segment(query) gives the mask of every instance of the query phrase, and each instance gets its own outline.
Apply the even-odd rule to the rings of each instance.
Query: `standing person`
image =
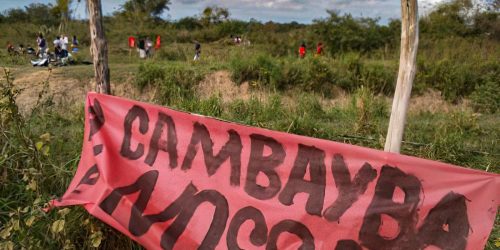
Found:
[[[38,50],[37,50],[35,55],[38,56],[43,57],[45,53],[46,47],[46,43],[45,39],[42,34],[43,33],[39,33],[39,34],[36,41],[37,42]]]
[[[160,35],[157,35],[156,40],[155,46],[155,50],[157,50],[161,48],[161,39]]]
[[[305,43],[302,43],[299,49],[299,56],[301,59],[305,58],[306,54],[306,47]]]
[[[24,55],[25,53],[26,55],[26,51],[23,44],[19,44],[18,51],[19,53]]]
[[[8,41],[7,44],[7,51],[9,55],[13,55],[15,51],[14,47],[10,41]]]
[[[145,41],[142,37],[139,41],[138,45],[139,53],[140,58],[142,59],[146,58],[145,43]]]
[[[73,35],[72,44],[71,43],[72,51],[73,53],[78,52],[78,47],[79,43],[77,39],[76,35]]]
[[[194,61],[196,61],[200,59],[201,49],[201,45],[197,40],[195,43],[195,52]]]
[[[151,57],[152,53],[153,44],[152,40],[148,37],[147,36],[145,43],[146,56],[149,57]]]
[[[55,40],[53,41],[54,49],[54,53],[56,57],[56,59],[59,59],[61,56],[62,49],[61,48],[61,42],[62,44],[60,36],[57,36]]]
[[[316,55],[319,56],[323,54],[323,45],[320,41],[317,45],[317,48]]]
[[[64,58],[68,56],[68,47],[69,41],[67,36],[63,35],[61,35],[61,41],[60,39],[61,47],[61,57]]]

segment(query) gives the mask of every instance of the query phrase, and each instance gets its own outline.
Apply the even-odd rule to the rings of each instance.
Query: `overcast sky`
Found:
[[[314,19],[327,16],[325,9],[334,9],[344,13],[350,13],[357,17],[361,16],[368,17],[380,17],[383,23],[392,18],[400,18],[400,0],[171,0],[170,11],[165,12],[163,17],[169,19],[178,19],[187,16],[192,16],[200,13],[204,7],[214,5],[228,8],[232,18],[244,20],[249,20],[251,17],[264,22],[270,20],[278,22],[286,22],[295,21],[303,23],[309,23]],[[32,3],[54,3],[56,0],[0,0],[0,10],[4,10],[10,8],[23,7]],[[102,0],[103,8],[103,13],[109,14],[120,9],[120,6],[127,0]],[[86,18],[84,0],[78,4],[76,0],[74,0],[73,9],[76,10],[75,15],[76,18]],[[420,13],[426,12],[430,7],[434,3],[440,2],[445,0],[419,0]]]

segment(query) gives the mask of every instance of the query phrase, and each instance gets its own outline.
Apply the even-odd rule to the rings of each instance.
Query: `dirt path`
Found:
[[[51,95],[55,104],[61,106],[69,104],[80,103],[83,101],[86,93],[90,88],[89,84],[85,83],[73,78],[63,77],[62,74],[61,69],[50,70],[46,68],[38,69],[28,70],[20,72],[20,71],[14,73],[15,78],[14,85],[21,90],[21,91],[16,100],[21,109],[22,114],[30,111],[36,104],[39,99],[40,94],[45,92]]]
[[[16,100],[23,114],[29,113],[38,101],[41,93],[46,97],[50,96],[57,107],[67,107],[75,105],[83,105],[87,92],[94,90],[93,72],[91,68],[87,66],[76,66],[74,67],[67,67],[50,69],[46,68],[33,68],[13,69],[12,74],[14,77],[14,86],[21,90]],[[147,101],[151,100],[151,93],[144,91],[144,94],[137,90],[132,84],[133,76],[129,73],[111,82],[114,95],[142,101]]]

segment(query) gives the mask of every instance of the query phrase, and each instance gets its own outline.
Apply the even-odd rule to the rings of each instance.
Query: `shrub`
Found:
[[[340,87],[346,91],[351,92],[357,89],[360,85],[359,80],[361,72],[363,65],[361,61],[360,53],[347,53],[339,59],[340,61],[335,70],[339,78],[336,83]]]
[[[307,73],[307,69],[303,67],[303,62],[297,62],[296,60],[292,61],[286,61],[286,60],[282,63],[281,70],[281,77],[277,80],[276,85],[278,89],[283,89],[290,88],[296,86],[301,86],[305,84],[308,78]]]
[[[374,63],[370,64],[365,64],[362,69],[359,81],[362,85],[372,90],[376,94],[381,94],[390,95],[394,93],[395,88],[395,84],[397,80],[397,76],[396,69],[387,67],[382,64],[378,63]]]
[[[282,83],[281,78],[281,69],[280,65],[278,61],[266,55],[259,55],[255,57],[251,58],[246,58],[242,59],[240,54],[239,56],[233,58],[230,65],[231,73],[232,80],[239,84],[245,81],[257,81],[264,86],[271,87],[277,89],[281,87],[280,84]]]
[[[248,58],[244,59],[238,56],[235,56],[231,61],[230,65],[231,73],[231,77],[233,81],[239,84],[240,84],[246,81],[253,80],[257,80],[259,77],[259,68],[255,61],[251,59]]]
[[[163,79],[165,76],[165,71],[162,67],[155,63],[150,62],[146,62],[139,65],[138,72],[137,74],[135,83],[137,87],[141,90],[148,85],[152,84],[158,81]]]
[[[448,59],[444,59],[439,61],[427,63],[421,62],[421,67],[417,75],[417,85],[423,85],[416,88],[421,90],[423,86],[433,88],[440,91],[442,96],[447,100],[455,103],[463,97],[469,96],[474,90],[476,86],[481,84],[484,80],[484,71],[488,71],[488,69],[482,65],[477,65],[473,62],[467,62],[469,63]]]
[[[493,79],[491,79],[483,85],[478,87],[471,95],[470,98],[472,102],[472,107],[476,112],[489,113],[496,113],[500,107],[500,82],[498,81],[495,82]]]
[[[280,82],[281,76],[281,68],[279,63],[268,56],[264,55],[259,55],[256,59],[256,65],[258,65],[258,78],[259,82],[266,86],[271,87],[277,90],[278,84],[276,83]]]
[[[194,98],[194,87],[204,78],[204,73],[196,69],[191,66],[172,65],[167,67],[164,72],[164,76],[161,82],[159,82],[159,87],[156,96],[157,99],[161,104],[165,104],[171,106],[180,106],[185,99],[190,99]]]
[[[305,90],[313,91],[317,93],[321,93],[326,94],[330,97],[331,89],[335,81],[335,75],[327,61],[320,58],[313,58],[308,61],[307,67],[308,75],[308,80],[304,85]]]

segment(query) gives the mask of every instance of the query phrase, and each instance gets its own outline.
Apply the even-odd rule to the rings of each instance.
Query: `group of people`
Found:
[[[238,44],[237,45],[242,43],[242,38],[239,36],[237,36],[231,35],[230,38],[233,39],[234,44]]]
[[[302,59],[306,57],[306,46],[303,42],[299,48],[299,57]],[[323,53],[323,44],[320,42],[319,42],[316,47],[316,51],[315,55],[318,56],[322,55]]]
[[[136,47],[135,38],[133,37],[129,37],[129,48],[137,47],[140,58],[144,58],[151,57],[153,53],[153,49],[160,49],[160,36],[157,36],[155,45],[149,37],[144,38],[140,38]],[[68,57],[68,50],[69,40],[67,36],[61,35],[62,36],[57,36],[53,42],[54,54],[57,59]],[[49,51],[46,40],[40,32],[36,40],[38,48],[34,54],[44,59]],[[201,52],[201,44],[197,41],[195,41],[195,50],[194,61],[200,60]],[[306,44],[303,42],[299,48],[299,58],[303,59],[306,57],[307,51]],[[77,52],[79,43],[76,36],[73,36],[71,43],[72,52]],[[319,42],[316,47],[315,57],[323,54],[323,43]],[[240,44],[242,40],[240,36],[231,36],[234,40],[234,44]],[[8,53],[16,51],[10,41],[7,46]],[[20,50],[24,51],[24,47],[20,44]]]
[[[24,54],[25,52],[24,46],[21,43],[18,48],[18,49],[15,48],[13,44],[9,41],[7,43],[7,51],[9,55],[13,55]]]
[[[144,59],[151,57],[153,54],[154,50],[160,49],[161,45],[161,38],[159,35],[156,37],[156,41],[154,44],[153,41],[148,37],[142,37],[138,39],[138,42],[136,42],[136,38],[134,36],[130,36],[128,39],[128,43],[130,51],[132,53],[132,49],[136,48],[139,54],[139,58]],[[195,52],[194,59],[192,60],[196,61],[200,60],[201,54],[201,44],[197,41],[195,41]]]
[[[67,36],[61,35],[62,36],[57,36],[53,42],[53,49],[56,59],[64,58],[68,57],[68,50],[69,40]],[[47,44],[47,42],[42,33],[40,33],[37,38],[36,41],[38,48],[36,52],[36,56],[43,58],[48,55],[49,50]],[[77,52],[79,43],[75,34],[71,42],[71,46],[72,52]]]
[[[153,54],[154,49],[159,49],[161,45],[161,40],[160,36],[156,36],[156,42],[154,45],[152,40],[148,37],[144,38],[139,38],[138,42],[136,44],[136,39],[134,36],[130,36],[128,40],[130,49],[135,48],[136,48],[139,53],[139,58],[144,59],[152,56]]]
[[[153,44],[152,40],[148,37],[145,39],[140,39],[138,45],[139,53],[139,57],[145,59],[143,58],[151,57],[153,53]]]
[[[46,39],[41,32],[37,36],[35,49],[29,46],[28,45],[26,49],[23,44],[19,44],[17,48],[9,41],[7,44],[7,51],[9,55],[14,56],[28,54],[36,56],[38,58],[31,60],[32,66],[47,66],[51,62],[55,62],[55,65],[65,65],[73,61],[68,49],[71,45],[71,52],[76,53],[79,49],[79,43],[76,36],[73,36],[70,44],[69,38],[65,35],[57,36],[53,42],[53,47],[49,49],[49,45]]]

